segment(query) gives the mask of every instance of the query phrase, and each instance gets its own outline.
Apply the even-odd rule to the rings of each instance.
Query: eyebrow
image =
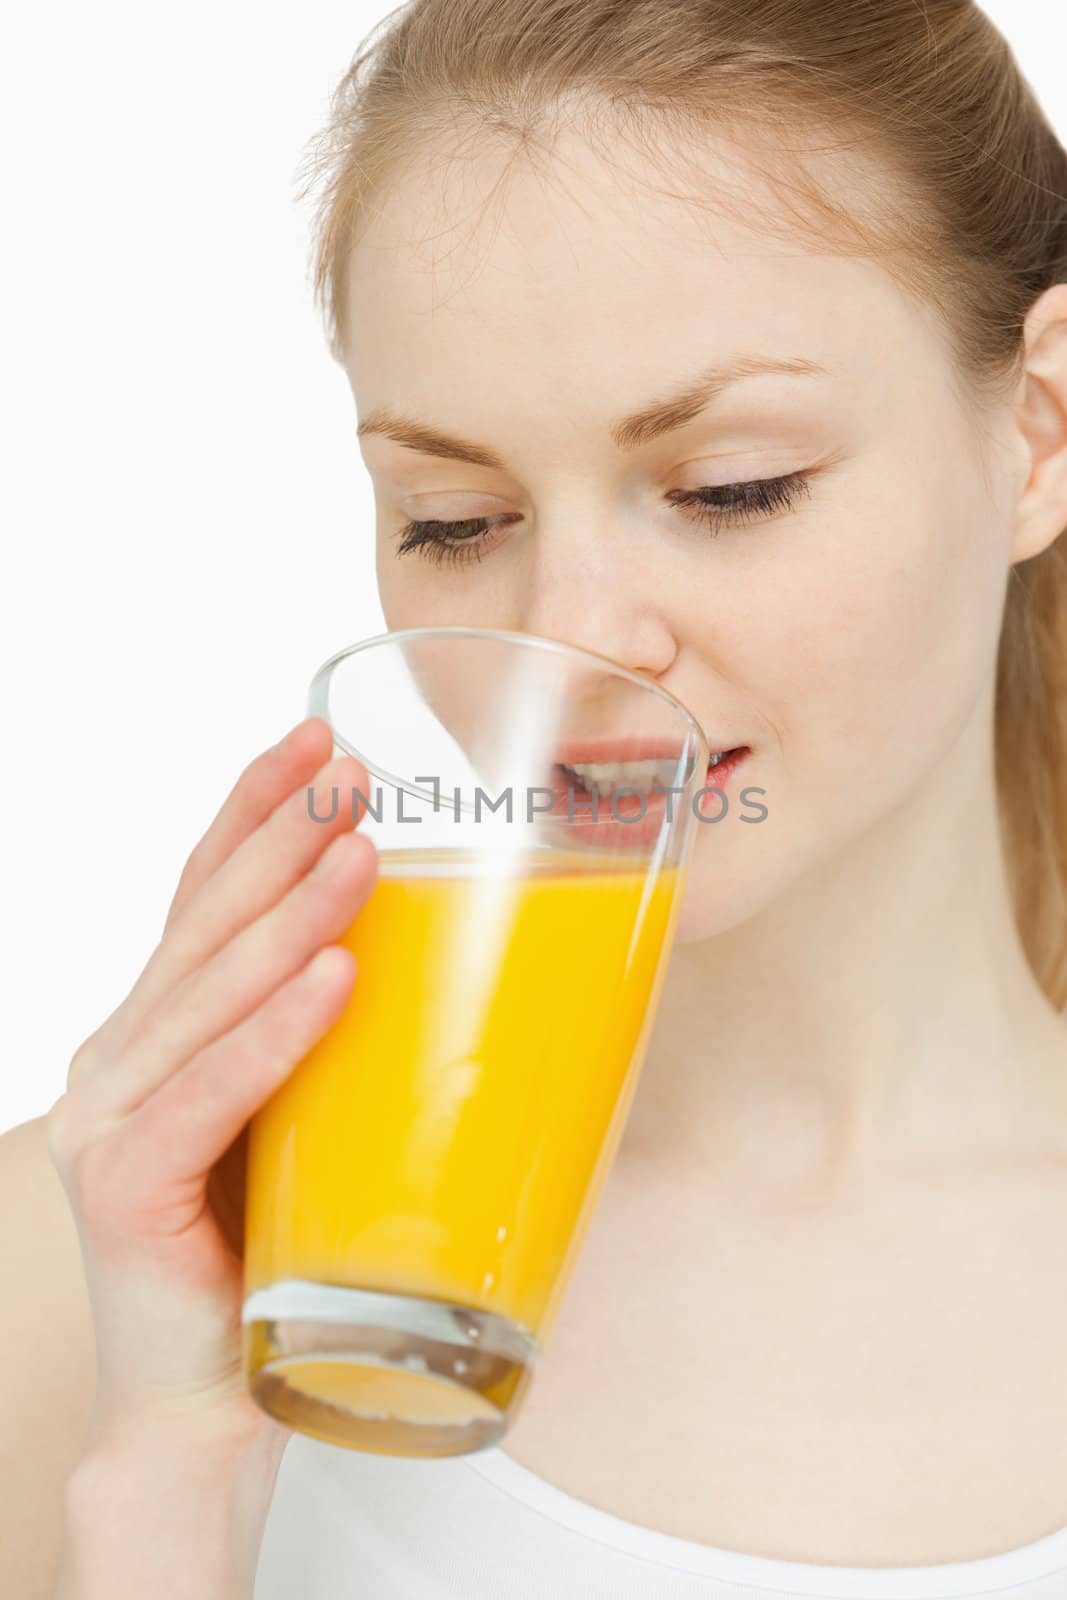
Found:
[[[779,358],[748,356],[706,370],[673,395],[620,418],[609,426],[609,437],[621,451],[633,450],[689,423],[728,387],[747,378],[773,374],[797,376],[829,376],[826,368],[806,358]],[[399,415],[386,406],[372,410],[357,428],[357,437],[381,433],[412,451],[488,468],[506,470],[506,464],[500,456],[484,446],[440,431],[416,417]]]

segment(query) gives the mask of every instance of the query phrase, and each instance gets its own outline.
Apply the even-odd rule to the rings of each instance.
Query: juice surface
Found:
[[[498,1312],[543,1337],[562,1294],[618,1142],[636,1083],[677,910],[678,869],[619,866],[547,850],[517,862],[510,873],[480,871],[467,852],[381,852],[376,887],[342,941],[357,957],[358,971],[347,1010],[252,1121],[249,1137],[245,1293],[287,1279],[421,1295]]]

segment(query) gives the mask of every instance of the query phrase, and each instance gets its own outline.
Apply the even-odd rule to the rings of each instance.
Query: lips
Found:
[[[571,741],[560,746],[556,753],[556,762],[561,765],[634,761],[671,758],[680,759],[683,747],[676,738],[665,737],[615,736],[603,736]],[[728,747],[721,744],[712,744],[709,739],[709,751],[714,752]]]
[[[721,760],[713,766],[709,763],[705,779],[705,786],[725,793],[725,788],[738,768],[747,758],[751,752],[748,746],[740,746],[724,754]]]
[[[682,752],[678,740],[629,737],[576,740],[559,747],[559,763],[551,768],[547,786],[553,790],[553,801],[547,817],[591,826],[582,828],[583,837],[590,845],[648,846],[663,828],[667,793],[656,785],[644,796],[628,792],[609,797],[598,792],[596,799],[575,774],[564,769],[575,763],[608,763],[667,759],[680,760]],[[706,766],[701,787],[723,791],[736,770],[752,752],[747,745],[732,748],[718,764]],[[700,802],[700,815],[706,815],[709,801],[715,798],[706,796]],[[674,797],[675,810],[680,801],[677,793]]]

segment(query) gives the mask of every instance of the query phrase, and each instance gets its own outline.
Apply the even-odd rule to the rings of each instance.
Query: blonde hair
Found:
[[[1006,396],[1022,376],[1024,315],[1044,289],[1067,278],[1067,152],[1057,138],[1001,34],[970,0],[413,0],[372,29],[333,93],[328,123],[310,142],[300,197],[320,189],[314,227],[314,293],[326,319],[331,351],[339,360],[345,339],[346,275],[351,249],[378,189],[436,134],[512,140],[516,152],[536,157],[542,133],[570,107],[584,112],[590,132],[606,114],[616,132],[738,130],[767,157],[759,170],[786,204],[790,223],[820,244],[876,259],[905,290],[936,308],[951,338],[968,405]],[[1047,550],[1010,569],[998,652],[995,729],[1001,834],[1021,941],[1036,977],[1057,1011],[1067,1008],[1067,550],[1062,535]],[[801,129],[836,138],[838,151],[858,150],[881,165],[870,203],[835,205],[807,170],[793,140]]]

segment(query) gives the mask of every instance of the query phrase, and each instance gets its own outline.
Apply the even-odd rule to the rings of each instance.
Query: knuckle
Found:
[[[244,766],[234,788],[234,793],[243,804],[250,801],[258,805],[260,801],[271,798],[275,793],[278,781],[277,766],[277,746],[261,752]]]
[[[291,1068],[297,1061],[327,1029],[328,1023],[313,1031],[314,1039],[309,1034],[309,1016],[318,1010],[321,1004],[320,996],[315,986],[305,981],[307,961],[304,966],[276,991],[258,1019],[254,1048],[258,1057],[274,1068]],[[317,949],[308,960],[318,954]]]
[[[330,772],[337,778],[342,778],[351,783],[357,783],[366,778],[366,770],[356,757],[345,754],[333,759],[323,771]]]
[[[351,835],[353,842],[350,847],[362,870],[361,883],[368,889],[374,885],[378,871],[378,851],[372,840],[365,834],[356,830]]]
[[[352,803],[352,788],[360,788],[365,794],[367,787],[367,775],[364,767],[357,759],[345,753],[327,761],[301,790],[301,795],[310,789],[314,797],[316,814],[321,813],[324,805],[333,806],[332,790],[337,789],[336,806],[340,813],[348,812]]]
[[[199,866],[201,845],[199,843],[190,854],[180,875],[165,918],[163,934],[164,939],[169,937],[174,927],[179,924],[187,906],[191,900],[202,876]]]
[[[77,1126],[77,1115],[72,1105],[69,1091],[62,1094],[45,1116],[45,1142],[48,1155],[54,1167],[64,1176],[68,1171],[74,1155],[74,1142]]]
[[[50,1160],[58,1173],[79,1216],[96,1221],[119,1216],[128,1208],[132,1193],[120,1130],[117,1125],[100,1124],[87,1115],[82,1099],[68,1091],[53,1104],[46,1116],[46,1147]]]
[[[175,891],[175,901],[186,891],[195,873],[202,849],[203,841],[199,840],[191,849],[180,872]]]
[[[107,1136],[89,1126],[81,1101],[68,1091],[51,1108],[46,1117],[46,1146],[49,1157],[80,1212],[84,1210],[87,1197],[91,1197],[99,1184],[98,1174],[113,1168]]]
[[[203,864],[207,859],[210,843],[209,830],[198,839],[189,852],[180,873],[174,896],[174,902],[180,902],[189,897],[203,876]]]
[[[309,896],[313,909],[334,907],[340,894],[347,898],[355,886],[363,888],[369,858],[366,841],[356,832],[346,831],[333,839],[319,857],[311,871],[302,879],[302,889]]]
[[[353,848],[350,841],[355,836],[347,830],[335,835],[327,844],[304,881],[310,885],[327,885],[332,883],[338,867],[350,859],[349,853]]]
[[[314,871],[302,880],[294,897],[289,915],[284,918],[285,938],[290,947],[289,956],[305,958],[308,936],[320,934],[336,918],[339,889],[337,877],[330,864],[320,871]]]
[[[269,770],[273,763],[274,751],[276,747],[272,747],[259,752],[245,763],[241,770],[234,786],[235,790],[243,790],[255,785],[263,773]]]
[[[98,1028],[84,1040],[75,1051],[68,1066],[66,1085],[68,1091],[85,1071],[90,1068],[96,1058],[96,1047],[100,1030]]]

